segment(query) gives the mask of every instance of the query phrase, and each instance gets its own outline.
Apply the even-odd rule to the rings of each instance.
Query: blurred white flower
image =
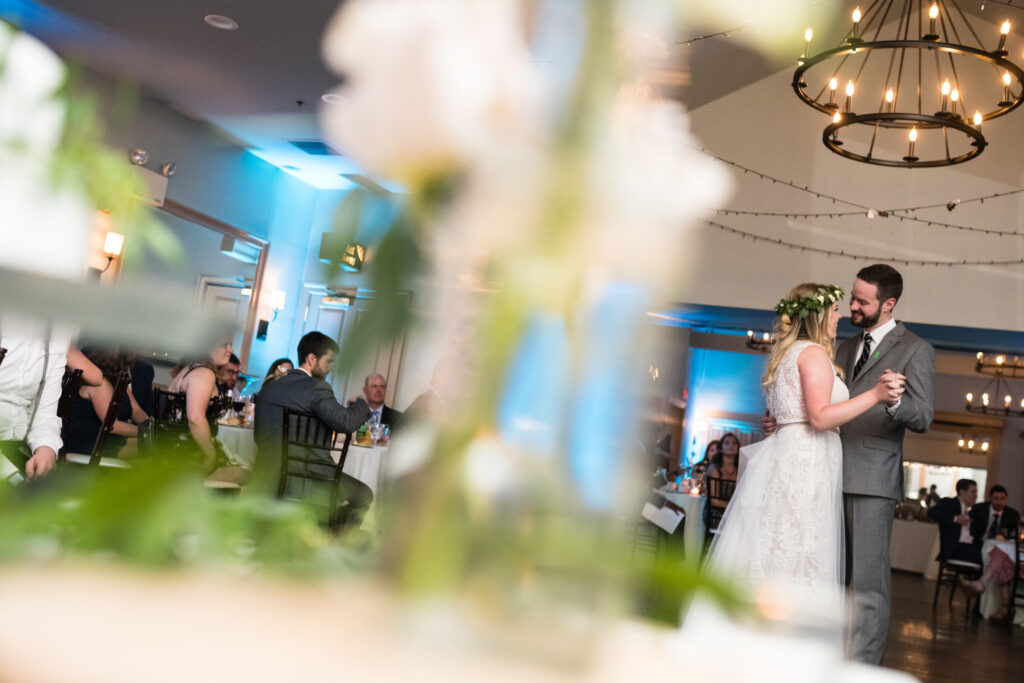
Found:
[[[0,53],[5,57],[0,63],[0,204],[3,208],[3,219],[0,223],[0,266],[65,277],[82,275],[88,248],[87,243],[92,214],[83,194],[70,187],[54,189],[52,185],[51,164],[63,130],[65,105],[56,94],[64,80],[65,70],[59,58],[38,40],[0,21]]]
[[[430,0],[352,0],[344,4],[327,29],[323,49],[326,64],[345,78],[340,101],[323,109],[323,120],[330,140],[372,173],[409,183],[434,172],[455,169],[480,156],[496,142],[528,137],[536,119],[538,82],[531,68],[517,13],[518,3],[508,0]]]
[[[641,89],[624,90],[613,107],[608,133],[593,152],[590,164],[588,220],[594,240],[579,256],[614,277],[647,282],[655,288],[674,284],[674,275],[687,273],[687,260],[695,250],[686,248],[686,241],[700,213],[721,203],[730,191],[730,179],[720,166],[694,148],[698,142],[690,135],[687,116],[679,104],[668,100],[651,98]]]

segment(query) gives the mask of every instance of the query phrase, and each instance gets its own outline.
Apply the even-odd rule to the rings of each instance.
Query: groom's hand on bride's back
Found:
[[[765,415],[762,419],[762,428],[766,436],[772,435],[777,430],[777,422],[775,418],[770,415],[770,411],[766,410]]]

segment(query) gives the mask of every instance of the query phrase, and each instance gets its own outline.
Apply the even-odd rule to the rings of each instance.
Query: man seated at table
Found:
[[[314,331],[303,336],[298,345],[299,366],[273,382],[265,384],[255,408],[254,435],[258,450],[253,480],[255,484],[269,490],[275,490],[280,477],[281,451],[284,409],[315,414],[325,425],[338,432],[352,432],[365,422],[370,414],[370,408],[362,397],[357,398],[349,408],[339,404],[325,379],[332,369],[339,351],[338,344],[322,333]],[[359,525],[373,498],[372,490],[364,483],[343,473],[340,485],[339,501],[348,501],[344,522],[355,527]],[[308,470],[329,475],[334,472],[334,465],[326,452],[318,451],[312,455],[324,459],[324,466],[312,464],[306,466]],[[302,496],[309,493],[310,480],[290,478],[288,494]],[[291,482],[301,482],[293,486]]]
[[[991,487],[987,501],[973,506],[970,513],[972,519],[971,530],[976,545],[981,546],[984,540],[995,538],[1012,538],[1021,520],[1020,513],[1012,507],[1007,506],[1007,490],[1002,486],[997,484]]]
[[[988,501],[974,506],[969,513],[972,519],[971,530],[977,546],[981,548],[985,540],[999,540],[1012,539],[1014,534],[1018,533],[1020,518],[1019,512],[1006,505],[1007,493],[1005,488],[997,484],[990,488]],[[1000,608],[991,616],[995,621],[1005,618],[1008,610],[1010,585],[1012,581],[1015,566],[1010,557],[998,547],[992,547],[984,573],[978,580],[964,582],[965,592],[976,595],[982,593],[986,585],[994,581],[999,588],[1001,603]],[[1013,555],[1013,547],[1009,553]]]
[[[230,399],[238,382],[240,374],[240,360],[236,355],[232,353],[228,362],[217,369],[216,384],[218,393]]]
[[[971,531],[971,522],[970,509],[977,499],[977,483],[969,479],[959,479],[956,484],[956,497],[944,498],[928,510],[928,516],[940,525],[940,560],[947,561],[952,559],[975,563],[981,566],[982,562],[980,543],[976,544]]]
[[[370,420],[375,419],[380,424],[389,426],[391,434],[395,434],[395,429],[399,429],[403,418],[403,413],[384,404],[387,388],[387,381],[380,373],[373,373],[366,377],[363,388],[363,393],[371,411]]]

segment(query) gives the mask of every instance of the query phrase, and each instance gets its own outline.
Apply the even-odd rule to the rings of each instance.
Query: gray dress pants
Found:
[[[849,494],[844,494],[846,549],[846,578],[852,601],[851,622],[847,639],[847,655],[852,660],[875,665],[880,664],[884,655],[891,612],[892,590],[890,555],[890,542],[893,526],[895,501],[884,497]]]

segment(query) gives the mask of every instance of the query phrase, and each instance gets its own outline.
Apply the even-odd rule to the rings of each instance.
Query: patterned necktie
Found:
[[[1000,513],[995,513],[992,520],[991,524],[986,535],[986,538],[994,538],[998,532],[999,526]]]
[[[873,341],[870,333],[865,333],[864,337],[863,350],[854,368],[853,377],[856,378],[864,365],[867,361],[870,355],[871,346]]]

